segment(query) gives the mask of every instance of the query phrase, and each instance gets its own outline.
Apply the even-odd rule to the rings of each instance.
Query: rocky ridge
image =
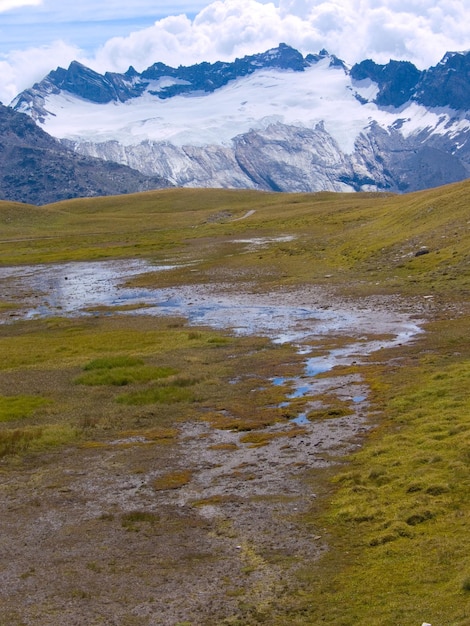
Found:
[[[467,179],[470,172],[470,52],[448,52],[437,66],[421,71],[409,62],[392,60],[382,66],[369,59],[350,67],[326,50],[305,56],[285,43],[277,48],[230,62],[205,63],[175,68],[157,62],[139,74],[132,66],[123,74],[106,72],[104,76],[74,61],[67,70],[60,67],[15,99],[11,106],[26,113],[77,153],[130,166],[148,176],[160,176],[177,186],[249,188],[279,191],[379,191],[408,192]],[[109,127],[83,126],[82,118],[93,110],[103,121],[106,115],[121,115]]]

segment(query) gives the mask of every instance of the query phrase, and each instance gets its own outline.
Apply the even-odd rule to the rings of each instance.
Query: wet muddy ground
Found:
[[[324,484],[324,472],[343,462],[345,454],[355,449],[375,420],[369,413],[368,390],[360,373],[337,375],[335,365],[358,365],[372,353],[380,360],[380,350],[410,341],[421,329],[413,314],[388,297],[348,303],[323,290],[311,288],[272,294],[234,293],[228,285],[186,287],[182,289],[136,290],[119,286],[123,280],[147,268],[140,262],[123,266],[115,263],[73,264],[0,271],[4,297],[16,306],[3,314],[3,323],[36,316],[97,314],[93,307],[139,303],[142,308],[127,314],[183,315],[190,324],[223,327],[237,333],[268,335],[273,342],[291,342],[306,360],[302,377],[270,380],[273,385],[287,384],[286,407],[297,397],[307,397],[311,409],[321,406],[320,395],[335,394],[351,409],[350,414],[311,423],[303,413],[288,422],[266,428],[271,437],[262,446],[243,441],[243,433],[218,429],[203,421],[180,425],[177,445],[153,444],[140,437],[108,441],[96,448],[61,450],[48,455],[40,467],[32,466],[4,473],[1,492],[1,575],[4,610],[0,625],[138,624],[170,626],[177,625],[256,624],[283,612],[283,600],[292,588],[296,569],[319,558],[329,546],[326,530],[304,523],[303,515],[313,507]],[[160,490],[154,486],[169,470],[185,472],[187,477],[178,488]],[[319,346],[334,336],[343,338],[342,345],[318,356]]]

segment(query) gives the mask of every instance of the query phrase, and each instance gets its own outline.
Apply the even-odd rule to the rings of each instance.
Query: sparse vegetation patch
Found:
[[[153,487],[156,491],[171,490],[178,489],[184,486],[191,480],[192,474],[191,470],[176,470],[157,477],[153,482]]]
[[[193,390],[188,388],[189,385],[170,384],[163,386],[154,386],[144,390],[126,393],[118,396],[117,401],[119,403],[129,405],[167,404],[180,403],[188,403],[195,402],[198,396]]]
[[[75,383],[86,385],[103,385],[124,386],[139,383],[147,383],[156,380],[168,377],[177,373],[177,369],[170,367],[148,366],[138,363],[125,366],[116,365],[111,367],[85,367],[85,373],[75,379]]]

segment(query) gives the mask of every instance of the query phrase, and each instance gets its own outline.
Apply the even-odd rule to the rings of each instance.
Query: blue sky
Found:
[[[22,90],[32,85],[58,66],[67,67],[72,60],[78,60],[98,71],[124,71],[132,64],[139,72],[158,60],[170,65],[189,64],[202,61],[230,60],[236,57],[263,51],[282,42],[292,45],[305,54],[325,48],[351,64],[367,57],[379,62],[387,62],[390,58],[411,60],[421,69],[437,63],[447,51],[470,49],[470,22],[468,18],[468,0],[382,0],[234,0],[178,0],[174,2],[138,0],[110,0],[103,2],[86,0],[0,0],[0,101],[7,104]]]
[[[207,0],[194,0],[175,2],[156,2],[142,1],[124,2],[116,0],[101,2],[57,0],[0,0],[0,55],[18,49],[46,45],[55,40],[60,39],[75,45],[90,53],[108,39],[115,36],[124,36],[135,30],[151,26],[157,20],[172,14],[185,13],[193,17],[208,4]]]

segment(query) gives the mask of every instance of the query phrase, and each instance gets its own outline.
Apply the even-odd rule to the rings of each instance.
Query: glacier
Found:
[[[382,66],[374,66],[373,80],[363,70],[359,81],[345,64],[324,51],[308,59],[282,44],[279,48],[265,53],[261,60],[250,57],[240,75],[234,76],[230,64],[200,68],[177,75],[178,71],[158,65],[157,78],[146,77],[130,70],[126,75],[94,78],[95,82],[103,80],[108,91],[119,81],[119,95],[91,99],[68,81],[66,88],[58,87],[53,76],[17,97],[11,106],[32,116],[44,130],[81,154],[101,158],[129,166],[147,175],[158,175],[181,187],[214,187],[247,188],[281,191],[350,191],[373,190],[410,191],[467,178],[470,170],[470,123],[468,110],[457,110],[449,106],[431,106],[405,93],[401,106],[378,104],[385,88],[376,78]],[[201,72],[228,72],[228,79],[212,89],[198,83]],[[385,87],[397,89],[393,76]]]

